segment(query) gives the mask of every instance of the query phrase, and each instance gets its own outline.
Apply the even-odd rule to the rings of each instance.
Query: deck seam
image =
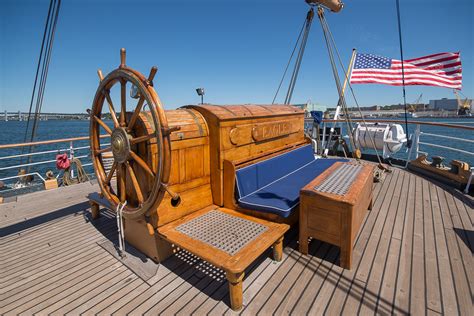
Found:
[[[393,219],[393,223],[392,228],[390,234],[391,237],[388,242],[386,255],[385,257],[384,266],[382,274],[380,278],[381,279],[380,284],[378,290],[379,295],[376,302],[375,309],[375,313],[377,313],[379,309],[380,303],[380,299],[382,299],[382,295],[384,282],[386,275],[387,268],[390,251],[392,244],[392,239],[400,240],[400,250],[401,248],[401,240],[393,237],[395,226],[397,220],[397,216],[401,210],[400,208],[402,197],[403,189],[407,187],[405,185],[406,183],[407,177],[409,182],[409,176],[403,172],[403,176],[401,185],[400,194],[399,198],[397,202],[396,212]],[[394,300],[389,301],[388,298],[384,300],[390,305],[390,312],[394,310]],[[405,202],[404,213],[403,218],[405,218],[406,212],[406,204]],[[399,265],[399,261],[397,259],[397,270]],[[405,201],[409,201],[406,198]],[[404,220],[403,223],[404,226]],[[395,277],[396,280],[396,274]]]
[[[389,212],[392,211],[392,204],[397,193],[401,194],[402,186],[398,185],[400,180],[403,184],[405,174],[399,171],[395,184],[395,190],[393,190],[390,199],[390,201],[387,207],[387,213],[385,217],[381,231],[377,243],[375,247],[375,252],[367,275],[367,279],[365,282],[365,287],[364,287],[358,310],[359,314],[363,306],[362,302],[363,302],[366,296],[368,289],[370,278],[373,272],[377,257],[383,249],[380,249],[386,227],[391,223],[388,220],[390,216]],[[380,290],[383,283],[383,278],[385,270],[388,257],[388,253],[391,240],[389,238],[389,243],[386,254],[384,262],[384,267],[380,281],[379,291],[376,293],[380,294]],[[379,305],[378,303],[381,298],[379,295],[377,295],[374,308],[376,310]],[[394,215],[394,220],[398,212],[398,203],[400,202],[400,198],[398,198],[397,205],[396,211]],[[389,227],[390,235],[394,234],[393,233],[394,225],[391,225],[391,231]],[[396,191],[399,187],[401,191]]]
[[[381,207],[387,196],[388,190],[383,190],[381,188],[379,193],[374,203],[373,209],[378,211],[372,223],[368,224],[371,226],[366,226],[368,219],[368,215],[366,220],[361,228],[356,241],[355,246],[360,242],[359,239],[362,234],[365,230],[369,230],[367,239],[364,245],[361,253],[357,260],[358,260],[355,270],[353,272],[353,277],[346,291],[341,307],[342,313],[346,308],[346,304],[353,286],[356,280],[366,283],[357,278],[357,275],[364,255],[367,250],[368,245],[370,241],[370,237],[381,212]],[[330,297],[329,296],[328,305],[331,303],[334,296],[339,283],[345,271],[342,271],[339,276],[338,280]],[[387,177],[382,184],[382,187],[386,184],[388,189],[394,179],[396,175],[392,174],[389,176],[387,184]],[[397,179],[399,175],[399,172],[397,172]],[[373,214],[373,211],[370,212]]]

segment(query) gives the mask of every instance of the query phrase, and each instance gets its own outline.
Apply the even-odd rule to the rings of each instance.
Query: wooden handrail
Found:
[[[429,122],[417,121],[408,121],[408,124],[415,124],[432,126],[436,126],[450,128],[462,129],[466,130],[470,130],[474,131],[474,126],[469,126],[452,124],[442,123]],[[370,122],[391,123],[404,123],[404,121],[402,120],[379,119],[365,119],[366,122]],[[328,119],[324,119],[323,122],[328,123],[334,122],[334,120]],[[358,122],[362,122],[362,120],[360,119],[351,119],[351,121]],[[337,120],[337,122],[345,122],[345,120]],[[308,119],[312,120],[312,117]]]
[[[51,140],[32,142],[24,143],[20,143],[10,144],[0,145],[0,149],[14,148],[30,146],[42,145],[67,142],[73,141],[88,140],[90,136],[83,136],[81,137],[67,138],[61,139]],[[102,134],[104,135],[100,135],[100,138],[104,138],[109,137],[111,136],[107,134]]]

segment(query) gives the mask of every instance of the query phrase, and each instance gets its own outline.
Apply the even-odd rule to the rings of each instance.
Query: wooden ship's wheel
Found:
[[[123,216],[131,219],[140,217],[158,206],[166,190],[170,172],[170,149],[169,130],[166,116],[159,98],[153,87],[153,79],[157,70],[156,66],[152,68],[147,78],[139,72],[125,65],[126,55],[125,49],[121,49],[121,64],[104,78],[99,68],[98,72],[100,83],[95,96],[90,114],[90,143],[92,159],[95,171],[102,193],[113,206],[124,205]],[[113,161],[110,171],[106,170],[103,155],[112,152]],[[127,105],[133,101],[133,108],[127,109]],[[111,138],[101,136],[104,130]],[[126,89],[131,89],[129,97]],[[113,101],[115,95],[119,101]],[[116,181],[113,180],[115,174]]]

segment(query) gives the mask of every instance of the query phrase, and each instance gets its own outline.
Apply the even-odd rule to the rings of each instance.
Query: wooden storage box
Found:
[[[49,179],[44,181],[45,190],[48,190],[58,188],[58,183],[56,178],[52,179]]]
[[[372,209],[373,166],[337,162],[323,173],[308,184],[300,192],[300,204],[299,245],[300,253],[308,254],[308,238],[311,237],[341,247],[340,264],[342,268],[351,269],[352,251],[355,239],[368,209]]]

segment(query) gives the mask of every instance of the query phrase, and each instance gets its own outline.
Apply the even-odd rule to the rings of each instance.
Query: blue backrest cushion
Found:
[[[309,163],[315,159],[311,145],[307,145],[283,154],[237,170],[236,172],[237,188],[237,194],[241,197],[248,195],[256,191],[266,185]]]

